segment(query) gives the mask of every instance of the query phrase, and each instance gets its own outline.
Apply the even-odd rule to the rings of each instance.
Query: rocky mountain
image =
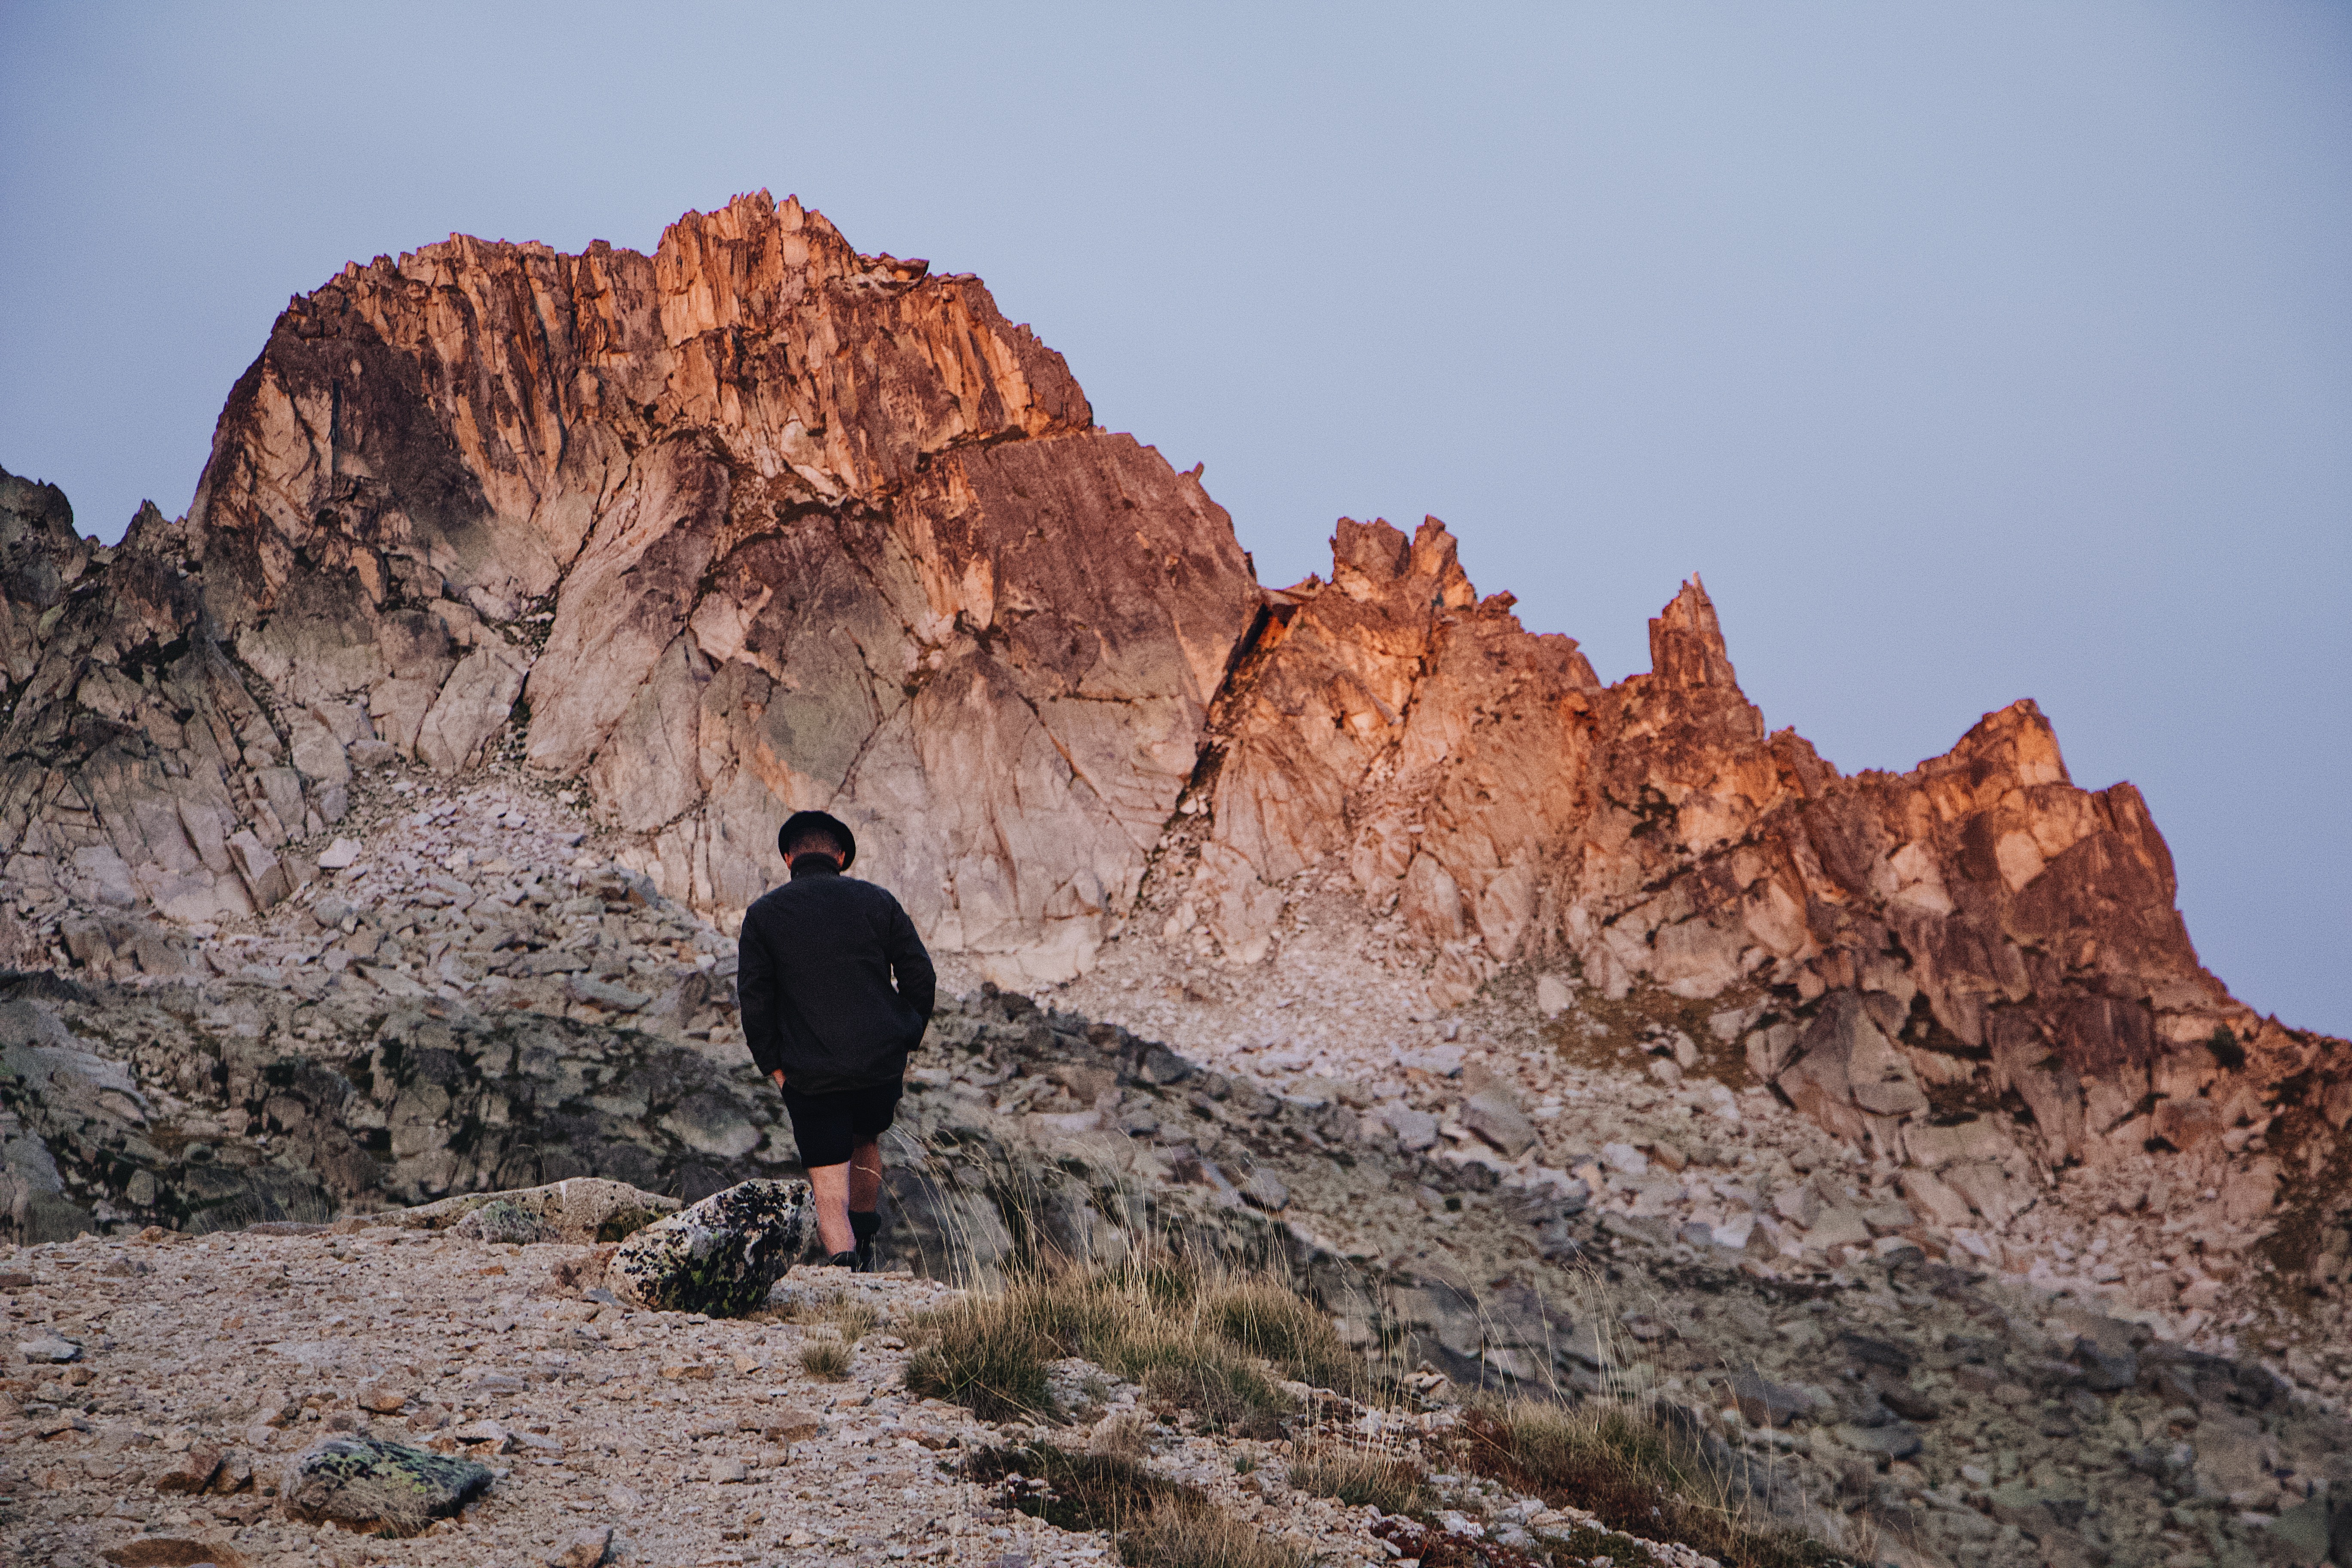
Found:
[[[1906,773],[1843,775],[1745,700],[1704,590],[1688,583],[1652,625],[1653,669],[1604,687],[1568,638],[1526,633],[1505,595],[1479,598],[1442,525],[1339,524],[1331,581],[1261,589],[1222,509],[1148,447],[1100,429],[1060,356],[1002,317],[979,280],[856,250],[819,215],[760,194],[673,225],[652,257],[598,244],[581,255],[462,237],[345,271],[289,306],[228,399],[194,506],[177,521],[147,510],[112,551],[75,539],[58,492],[10,478],[0,487],[1,856],[18,961],[130,973],[171,967],[172,931],[255,921],[320,877],[361,772],[394,761],[450,778],[508,763],[582,791],[600,843],[666,898],[721,924],[769,880],[773,828],[791,809],[824,805],[858,827],[862,870],[897,889],[935,946],[1004,983],[1066,984],[1143,948],[1199,958],[1232,994],[1271,988],[1334,895],[1384,921],[1425,1016],[1531,980],[1529,1021],[1642,1007],[1727,1043],[1740,1080],[1766,1083],[1853,1146],[1914,1171],[1919,1202],[1965,1229],[2063,1169],[2163,1158],[2232,1227],[2275,1226],[2277,1265],[2305,1273],[2342,1251],[2352,1053],[2253,1014],[2201,968],[2177,911],[2170,857],[2135,789],[2080,790],[2030,701],[1986,717],[1950,752]]]

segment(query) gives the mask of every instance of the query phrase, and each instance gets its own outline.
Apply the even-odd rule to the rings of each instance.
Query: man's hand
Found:
[[[776,1069],[769,1075],[779,1089],[784,1088],[786,1081],[785,1075],[782,1069]]]

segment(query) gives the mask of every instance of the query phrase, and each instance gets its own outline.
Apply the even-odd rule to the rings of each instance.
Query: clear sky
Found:
[[[1580,637],[1604,679],[1646,667],[1645,623],[1690,571],[1705,574],[1749,696],[1844,769],[1911,767],[1997,706],[2031,695],[2053,716],[2078,784],[2137,783],[2170,840],[2200,954],[2251,1004],[2304,1026],[2352,1029],[2352,7],[2263,4],[1045,6],[60,5],[0,3],[0,465],[65,486],[85,531],[117,537],[142,497],[185,509],[222,400],[286,301],[342,265],[448,235],[651,247],[666,221],[750,189],[800,194],[859,245],[983,275],[1004,310],[1066,354],[1102,421],[1196,463],[1272,584],[1323,568],[1335,516],[1444,517],[1481,590],[1511,589],[1528,625]]]

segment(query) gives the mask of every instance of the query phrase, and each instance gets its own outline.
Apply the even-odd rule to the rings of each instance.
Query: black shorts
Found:
[[[855,1144],[875,1142],[892,1125],[904,1084],[893,1082],[832,1093],[803,1094],[787,1086],[780,1089],[804,1169],[848,1163]]]

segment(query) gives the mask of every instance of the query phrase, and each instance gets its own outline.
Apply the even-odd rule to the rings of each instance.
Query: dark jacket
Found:
[[[746,912],[740,942],[738,993],[747,1043],[762,1075],[782,1068],[788,1087],[802,1093],[827,1093],[898,1081],[933,1013],[936,986],[934,967],[907,913],[891,894],[877,885],[839,875],[822,857],[803,857],[795,864],[791,881],[762,895]]]

